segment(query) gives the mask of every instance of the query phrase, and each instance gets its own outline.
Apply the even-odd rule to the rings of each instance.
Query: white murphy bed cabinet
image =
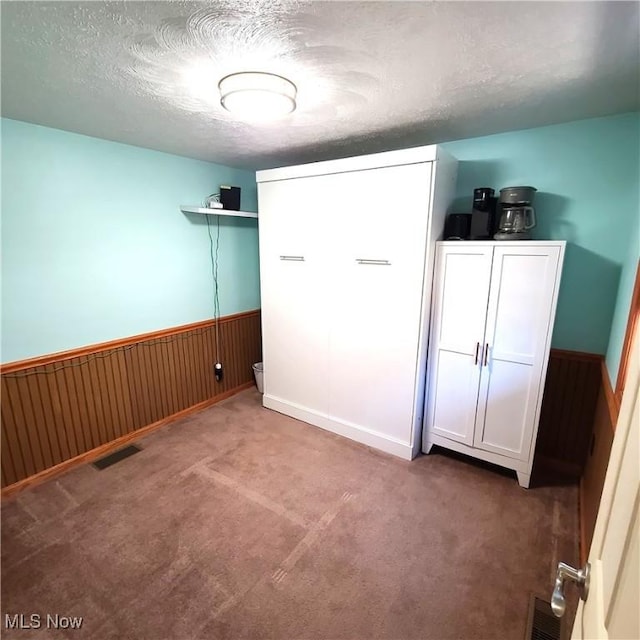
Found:
[[[257,172],[260,231],[259,235],[264,376],[264,406],[409,460],[419,453],[423,411],[428,327],[435,241],[441,238],[446,210],[454,193],[457,162],[440,147],[431,146]]]
[[[516,471],[521,487],[529,485],[565,246],[565,241],[488,242],[442,242],[437,245],[432,309],[423,451],[428,454],[433,443]]]

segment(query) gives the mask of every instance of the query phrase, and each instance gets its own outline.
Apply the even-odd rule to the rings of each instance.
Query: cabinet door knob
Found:
[[[356,263],[363,265],[381,265],[386,266],[391,265],[390,260],[376,259],[370,259],[356,258]]]
[[[280,260],[295,261],[303,261],[305,260],[304,256],[286,255],[280,255]]]
[[[474,365],[477,365],[478,363],[478,358],[480,343],[478,342],[476,342],[475,354],[475,358]]]
[[[488,361],[489,345],[488,343],[485,344],[484,353],[484,366],[487,366]]]

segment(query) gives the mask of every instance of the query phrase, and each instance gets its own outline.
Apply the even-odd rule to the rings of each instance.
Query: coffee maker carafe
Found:
[[[536,225],[535,211],[531,205],[536,189],[529,186],[521,186],[517,187],[508,187],[500,190],[499,204],[500,214],[497,233],[493,237],[497,240],[519,240],[530,239],[530,232]]]

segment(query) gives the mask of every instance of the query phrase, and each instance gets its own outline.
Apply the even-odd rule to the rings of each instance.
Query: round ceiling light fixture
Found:
[[[296,107],[297,88],[291,81],[279,75],[263,72],[238,72],[223,77],[218,84],[221,96],[221,104],[226,110],[244,120],[269,120],[284,116],[294,111]]]

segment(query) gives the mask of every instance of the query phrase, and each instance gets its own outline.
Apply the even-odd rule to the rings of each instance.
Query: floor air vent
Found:
[[[117,463],[122,460],[141,451],[141,448],[136,445],[130,445],[115,452],[97,460],[92,465],[98,469],[102,470]]]
[[[550,603],[536,596],[532,596],[530,602],[527,628],[527,632],[525,636],[525,640],[561,640],[562,636],[562,619],[555,617],[551,610]]]

